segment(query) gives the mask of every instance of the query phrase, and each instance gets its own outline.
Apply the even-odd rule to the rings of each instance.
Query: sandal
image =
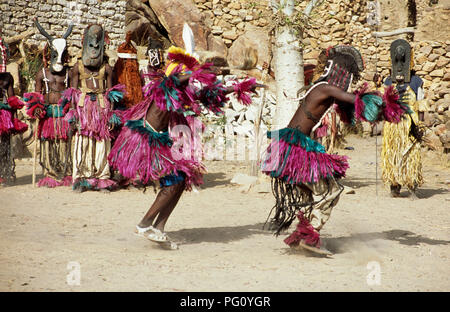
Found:
[[[157,230],[152,226],[151,225],[148,227],[144,227],[146,228],[139,227],[137,224],[136,226],[135,233],[136,235],[144,237],[144,234],[148,232],[148,231],[152,231]]]
[[[166,233],[162,232],[159,230],[155,228],[153,228],[152,233],[151,233],[146,237],[150,240],[154,242],[160,243],[164,243],[168,241],[168,237],[167,237]]]

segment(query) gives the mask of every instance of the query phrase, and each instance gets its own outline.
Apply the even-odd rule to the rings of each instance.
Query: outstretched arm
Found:
[[[346,92],[339,88],[331,85],[326,85],[323,89],[324,92],[327,97],[331,97],[335,99],[339,104],[350,105],[354,105],[356,97],[355,94]]]

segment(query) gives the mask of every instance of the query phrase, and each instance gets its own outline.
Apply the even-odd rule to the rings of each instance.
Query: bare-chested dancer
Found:
[[[364,67],[360,52],[350,46],[338,46],[327,50],[327,65],[322,76],[317,80],[300,101],[300,105],[287,127],[279,130],[268,132],[268,137],[273,138],[261,165],[262,171],[272,177],[273,191],[276,200],[274,216],[271,221],[277,235],[288,228],[297,216],[300,221],[295,231],[285,239],[285,243],[292,247],[302,247],[321,254],[330,254],[321,244],[319,232],[329,218],[332,209],[338,202],[343,187],[339,182],[339,178],[344,177],[348,165],[346,157],[332,154],[327,154],[323,146],[310,138],[311,131],[332,104],[337,103],[337,110],[344,122],[354,122],[355,118],[364,121],[374,122],[383,118],[392,119],[399,116],[407,109],[396,102],[383,103],[380,94],[359,92],[353,93],[346,92],[351,85],[352,81],[356,81]],[[396,99],[395,94],[388,94]]]
[[[185,189],[190,190],[193,186],[200,185],[205,168],[195,152],[188,152],[189,156],[185,156],[178,148],[179,138],[177,128],[184,131],[183,136],[190,140],[195,134],[196,116],[200,114],[203,108],[216,113],[220,113],[227,99],[226,94],[235,91],[244,104],[250,104],[251,100],[247,92],[253,92],[256,85],[254,79],[248,80],[230,87],[226,87],[219,81],[208,65],[201,65],[196,58],[179,48],[171,47],[168,52],[168,63],[163,73],[156,72],[152,74],[149,84],[144,87],[145,92],[144,101],[126,112],[124,117],[126,122],[111,151],[109,158],[111,166],[119,171],[126,178],[135,179],[138,175],[144,185],[151,181],[159,181],[161,189],[151,207],[136,227],[136,232],[157,243],[169,243],[172,249],[177,248],[175,244],[169,240],[164,230],[167,221]],[[182,148],[192,150],[192,144],[188,144]]]
[[[57,186],[68,186],[72,184],[72,166],[70,124],[63,118],[70,108],[70,101],[63,101],[63,92],[69,88],[72,77],[72,73],[67,64],[68,57],[66,41],[72,30],[71,24],[62,38],[55,38],[46,32],[35,18],[35,23],[40,32],[48,41],[43,53],[44,66],[37,72],[35,80],[35,92],[27,93],[24,95],[24,99],[27,103],[27,112],[30,117],[40,119],[37,130],[40,143],[40,164],[44,172],[44,178],[38,182],[38,186],[56,187]]]

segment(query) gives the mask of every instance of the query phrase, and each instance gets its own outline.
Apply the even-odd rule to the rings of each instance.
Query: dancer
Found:
[[[72,185],[72,171],[71,138],[70,124],[63,118],[70,108],[70,102],[63,99],[63,93],[66,92],[65,98],[70,97],[69,83],[72,79],[72,73],[66,63],[68,57],[66,43],[66,39],[71,33],[74,24],[71,24],[62,38],[54,38],[46,32],[35,17],[35,24],[41,33],[48,41],[43,54],[44,65],[37,73],[36,77],[35,92],[27,93],[24,94],[24,100],[27,105],[27,114],[32,118],[39,118],[38,130],[37,136],[40,142],[40,164],[43,169],[44,174],[44,178],[37,183],[39,187],[45,186],[49,187],[68,186]]]
[[[357,120],[374,122],[384,118],[393,121],[409,109],[397,102],[398,96],[394,93],[392,88],[388,88],[383,96],[384,104],[380,93],[366,93],[366,87],[354,93],[345,92],[350,88],[352,81],[358,80],[364,67],[363,60],[358,50],[350,46],[337,46],[327,51],[327,65],[322,76],[318,79],[300,100],[300,105],[287,127],[282,129],[268,132],[268,138],[272,139],[261,164],[262,172],[272,177],[272,188],[276,203],[269,216],[276,210],[271,225],[277,235],[288,228],[297,216],[299,223],[295,231],[283,241],[291,247],[307,249],[325,255],[331,254],[321,244],[319,232],[330,217],[332,209],[337,203],[344,187],[338,181],[344,176],[348,166],[347,157],[326,153],[323,146],[310,138],[312,130],[333,103],[337,104],[336,110],[344,122],[353,123]]]
[[[381,157],[382,177],[384,183],[390,187],[391,197],[399,197],[402,185],[408,188],[411,199],[417,199],[417,188],[424,183],[422,171],[422,163],[420,147],[420,143],[424,134],[421,125],[424,119],[424,113],[427,109],[426,101],[424,98],[423,85],[423,81],[420,77],[416,76],[412,70],[414,65],[414,57],[413,50],[407,41],[402,39],[399,39],[392,42],[390,49],[391,57],[392,71],[391,76],[386,79],[384,83],[386,87],[394,87],[399,92],[401,100],[408,105],[413,111],[409,116],[398,123],[384,123]]]
[[[124,177],[134,179],[138,174],[143,184],[153,181],[159,181],[161,189],[151,207],[136,227],[136,233],[158,243],[170,243],[171,249],[176,249],[177,245],[170,241],[164,230],[167,221],[185,189],[189,190],[202,183],[202,174],[207,171],[195,149],[195,138],[198,134],[195,125],[199,122],[194,118],[204,109],[220,114],[227,99],[226,94],[234,91],[240,101],[247,105],[251,103],[250,93],[256,88],[255,79],[250,79],[226,88],[210,69],[210,64],[201,65],[193,55],[194,49],[192,31],[185,26],[184,34],[191,32],[190,41],[185,41],[186,51],[180,48],[172,47],[168,50],[168,63],[164,74],[156,73],[151,74],[151,82],[145,86],[144,101],[126,112],[125,116],[126,123],[111,151],[109,158],[112,167],[118,170]]]
[[[65,118],[76,126],[77,130],[74,136],[73,171],[73,190],[77,192],[83,192],[87,190],[99,190],[108,192],[116,186],[116,182],[110,179],[110,170],[107,158],[111,148],[111,131],[114,126],[121,123],[120,113],[113,111],[114,105],[123,99],[124,86],[119,85],[113,86],[113,72],[104,56],[104,48],[106,33],[100,25],[91,25],[84,31],[83,40],[82,57],[73,68],[73,77],[71,84],[73,92],[71,97],[66,99],[72,103],[72,107]]]
[[[27,125],[19,120],[16,115],[16,111],[24,106],[24,104],[18,97],[14,95],[14,80],[12,76],[9,72],[0,72],[0,185],[12,184],[16,179],[15,170],[15,161],[12,154],[11,147],[11,138],[13,135],[22,133],[29,129]],[[4,64],[6,64],[6,52],[4,55]],[[6,70],[6,66],[1,70]],[[0,45],[3,43],[0,39]]]

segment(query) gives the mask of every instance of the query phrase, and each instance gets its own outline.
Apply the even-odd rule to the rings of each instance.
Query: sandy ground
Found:
[[[347,145],[356,149],[338,151],[350,156],[350,168],[344,184],[354,190],[354,194],[343,194],[329,221],[321,232],[327,248],[335,253],[331,258],[319,258],[304,252],[295,252],[283,243],[284,235],[277,237],[261,229],[274,202],[272,193],[259,193],[254,189],[242,194],[240,187],[229,183],[237,172],[249,173],[249,167],[245,162],[207,162],[210,173],[205,176],[206,183],[198,193],[184,193],[166,227],[169,235],[181,245],[174,251],[161,249],[159,245],[135,235],[133,229],[155,198],[154,191],[122,190],[106,194],[96,192],[74,193],[67,187],[55,189],[39,188],[33,189],[31,185],[32,166],[30,159],[17,161],[17,185],[0,189],[0,291],[260,291],[450,291],[450,195],[448,191],[450,170],[440,164],[439,156],[431,152],[425,152],[424,171],[426,183],[421,189],[421,200],[413,201],[406,197],[391,199],[376,175],[375,138],[364,139],[351,135]],[[67,276],[75,272],[70,262],[79,263],[80,285],[68,285]]]

